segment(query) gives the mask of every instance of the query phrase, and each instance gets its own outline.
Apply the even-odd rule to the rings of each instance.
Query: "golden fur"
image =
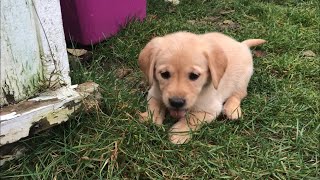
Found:
[[[210,33],[198,35],[186,32],[178,32],[161,37],[157,37],[151,40],[141,52],[139,56],[139,66],[147,78],[151,86],[148,95],[148,111],[141,114],[142,120],[146,120],[151,114],[154,123],[161,125],[167,109],[171,115],[179,120],[170,130],[170,138],[171,142],[178,144],[187,142],[191,137],[189,131],[193,131],[199,129],[202,123],[212,121],[222,112],[230,119],[237,119],[242,116],[240,105],[241,101],[247,94],[247,87],[251,76],[253,72],[253,67],[252,56],[249,47],[263,44],[266,40],[258,39],[249,39],[241,43],[227,36],[220,33]]]

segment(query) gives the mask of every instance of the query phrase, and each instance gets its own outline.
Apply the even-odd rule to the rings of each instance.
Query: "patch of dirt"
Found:
[[[215,26],[220,30],[227,30],[225,29],[232,30],[237,30],[241,29],[241,28],[240,24],[231,20],[222,18],[221,16],[208,16],[200,19],[195,19],[187,20],[187,24],[188,23],[192,25],[210,25]],[[230,12],[229,11],[223,12],[221,13],[231,13],[234,12],[230,10]]]
[[[20,158],[21,156],[25,155],[28,149],[23,143],[19,142],[15,142],[13,143],[7,144],[3,146],[0,147],[0,166],[4,165],[7,161],[9,161]]]
[[[212,25],[216,23],[217,23],[220,18],[219,16],[207,16],[209,17],[205,17],[201,19],[189,20],[187,20],[187,23],[194,25]]]
[[[273,76],[278,78],[282,78],[283,76],[287,76],[288,74],[288,70],[283,70],[279,71],[281,70],[271,69],[270,71]]]
[[[204,17],[203,20],[207,22],[215,23],[221,18],[218,16],[210,16],[208,17]]]
[[[219,13],[219,14],[224,15],[228,14],[233,13],[236,11],[234,10],[221,10]]]
[[[252,50],[252,53],[254,57],[259,57],[257,58],[264,57],[268,54],[264,51],[260,50]]]
[[[68,61],[78,62],[84,65],[87,65],[91,63],[93,59],[93,53],[91,51],[83,50],[85,49],[81,50],[73,49],[72,50],[68,50],[69,56],[68,54],[69,59],[70,60]],[[69,62],[71,63],[73,62]]]
[[[218,25],[220,29],[224,29],[235,30],[241,29],[239,28],[241,27],[239,23],[235,22],[234,22],[231,20],[224,20],[223,22],[219,22]]]

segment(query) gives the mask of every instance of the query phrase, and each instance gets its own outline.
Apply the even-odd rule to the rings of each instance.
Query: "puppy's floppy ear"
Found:
[[[148,81],[150,85],[152,85],[154,76],[154,72],[155,62],[156,61],[155,57],[159,50],[158,46],[158,42],[160,38],[154,38],[143,48],[139,55],[138,62],[140,68],[144,74]]]
[[[208,63],[209,68],[213,85],[215,89],[217,89],[220,81],[224,74],[227,67],[227,58],[223,50],[218,46],[214,46],[212,50],[204,55],[207,57]]]

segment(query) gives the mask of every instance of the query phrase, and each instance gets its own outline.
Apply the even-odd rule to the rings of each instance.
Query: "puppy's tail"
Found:
[[[241,42],[241,43],[246,45],[250,48],[251,47],[260,45],[267,42],[266,40],[260,39],[250,39],[246,40]]]

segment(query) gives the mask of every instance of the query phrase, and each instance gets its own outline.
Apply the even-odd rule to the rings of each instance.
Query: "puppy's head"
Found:
[[[151,40],[141,52],[139,56],[139,66],[152,86],[156,86],[160,89],[162,100],[165,105],[169,110],[171,116],[178,118],[183,117],[188,109],[192,108],[195,104],[204,87],[212,83],[215,88],[217,88],[220,80],[226,68],[226,60],[224,55],[218,47],[213,47],[211,43],[206,39],[202,38],[198,35],[180,32],[162,37],[158,37]]]

